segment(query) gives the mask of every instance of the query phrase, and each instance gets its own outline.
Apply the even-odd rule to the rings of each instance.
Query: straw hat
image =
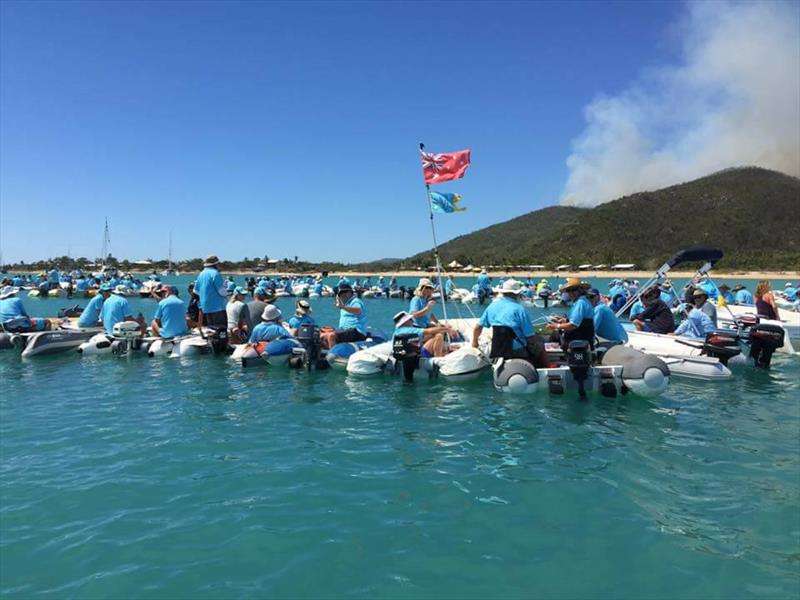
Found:
[[[204,261],[203,266],[205,267],[209,267],[218,265],[220,261],[216,255],[208,255]]]
[[[418,284],[417,289],[417,290],[421,290],[426,287],[433,289],[435,288],[434,284],[432,282],[429,278],[421,278]]]
[[[586,288],[590,287],[590,284],[583,282],[578,278],[569,278],[564,286],[563,291],[570,291],[575,290],[581,288]]]
[[[304,315],[313,312],[310,303],[306,300],[302,299],[296,302],[296,311]]]
[[[395,327],[401,327],[407,323],[413,320],[413,316],[405,311],[401,311],[393,316],[393,320],[395,324]]]

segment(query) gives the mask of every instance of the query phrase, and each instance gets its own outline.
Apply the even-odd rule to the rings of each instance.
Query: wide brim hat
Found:
[[[267,305],[262,313],[261,318],[264,321],[274,321],[282,317],[282,313],[276,306],[269,304],[271,305]]]
[[[719,290],[728,290],[732,289],[728,285],[723,283],[719,286],[718,287]]]
[[[233,291],[234,295],[240,295],[244,296],[247,295],[247,290],[241,287],[237,286]]]
[[[436,289],[432,281],[428,278],[421,278],[418,284],[417,289],[417,290],[421,290],[426,287],[428,287],[432,289]]]
[[[708,292],[701,288],[696,288],[691,296],[695,297],[703,296],[707,297],[709,296]]]
[[[338,295],[344,292],[353,292],[353,287],[348,283],[342,283],[337,286],[339,287],[338,288],[336,294]]]
[[[112,292],[114,288],[109,284],[107,283],[100,285],[99,290],[101,292]]]
[[[578,278],[569,278],[566,283],[562,291],[566,291],[566,292],[582,288],[589,288],[590,284],[582,281]]]
[[[736,284],[732,289],[732,291],[738,291],[746,288],[741,284]]]
[[[215,266],[219,264],[219,258],[215,255],[210,255],[205,258],[203,265],[205,267]]]
[[[409,313],[405,311],[400,311],[393,316],[393,321],[396,327],[400,327],[406,323],[413,320],[413,316]]]
[[[499,286],[492,289],[495,293],[508,294],[519,295],[523,293],[524,289],[522,283],[514,279],[509,279]]]
[[[296,309],[298,312],[302,312],[302,314],[307,314],[312,312],[312,308],[309,302],[301,299],[297,301],[296,305]]]

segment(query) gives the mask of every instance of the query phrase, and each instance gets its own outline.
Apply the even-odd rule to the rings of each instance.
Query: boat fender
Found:
[[[629,391],[646,396],[658,395],[663,391],[668,382],[670,373],[666,363],[657,356],[646,354],[636,349],[624,346],[613,346],[604,353],[600,363],[607,366],[618,365],[622,367],[621,375],[624,383],[622,390],[623,395]]]
[[[494,384],[496,389],[510,392],[511,393],[524,393],[530,390],[529,386],[536,385],[539,381],[539,376],[537,370],[528,360],[512,358],[513,359],[500,359],[495,365],[493,374]]]
[[[15,345],[14,342],[14,334],[4,332],[0,334],[0,350],[13,349]]]

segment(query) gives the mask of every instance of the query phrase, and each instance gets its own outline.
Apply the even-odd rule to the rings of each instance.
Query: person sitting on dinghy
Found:
[[[726,284],[723,284],[718,287],[720,294],[717,301],[720,306],[723,306],[734,303],[734,298],[730,291],[730,287]]]
[[[601,302],[601,294],[597,288],[592,288],[587,291],[587,297],[593,307],[593,319],[595,335],[603,340],[623,343],[628,341],[628,335],[614,312],[610,309],[608,305]]]
[[[437,325],[424,328],[414,321],[413,315],[405,311],[401,311],[394,316],[395,329],[393,333],[393,341],[396,336],[417,336],[420,349],[420,358],[441,357],[448,353],[445,334],[454,338],[457,334],[455,330],[447,326]]]
[[[77,323],[79,327],[83,328],[96,327],[101,324],[99,320],[103,305],[105,300],[110,296],[113,289],[111,285],[106,283],[101,285],[96,295],[89,302],[82,312]]]
[[[219,259],[214,255],[209,255],[204,262],[204,269],[199,275],[195,283],[195,290],[199,297],[199,305],[201,313],[202,325],[217,329],[227,329],[227,318],[226,307],[228,296],[225,285],[219,270]]]
[[[712,321],[715,327],[717,326],[717,313],[715,305],[708,301],[708,294],[704,288],[698,288],[693,291],[692,297],[694,306],[706,314]]]
[[[651,287],[642,294],[641,298],[645,307],[644,311],[638,315],[633,319],[633,323],[637,330],[661,334],[667,334],[673,332],[675,328],[674,318],[670,309],[660,298],[660,290],[656,287]]]
[[[172,338],[189,334],[186,317],[186,305],[179,297],[179,292],[176,286],[171,285],[165,287],[166,297],[159,302],[151,326],[154,336],[165,338]]]
[[[477,349],[479,345],[479,340],[484,328],[504,327],[509,328],[513,331],[514,338],[512,342],[512,358],[519,358],[527,360],[538,368],[545,367],[547,363],[543,341],[535,332],[529,316],[519,301],[519,297],[522,292],[522,286],[518,281],[511,279],[503,283],[502,287],[495,290],[501,296],[498,300],[490,304],[484,311],[473,331],[472,338],[472,347]]]
[[[745,286],[741,284],[736,284],[732,290],[735,294],[734,299],[736,305],[754,305],[754,300],[752,294]]]
[[[226,307],[228,333],[232,344],[240,344],[246,341],[249,333],[248,328],[248,309],[244,302],[246,291],[244,288],[236,286],[233,291],[229,302]]]
[[[9,292],[9,295],[0,296],[0,326],[7,331],[24,333],[51,330],[51,323],[49,319],[31,318],[27,313],[21,299],[11,295],[17,292]]]
[[[426,328],[432,323],[437,325],[438,321],[432,310],[436,304],[435,300],[431,299],[434,289],[434,285],[430,279],[426,278],[421,278],[412,298],[408,312],[419,328]]]
[[[275,299],[274,293],[270,290],[259,286],[253,290],[253,299],[246,304],[247,312],[247,317],[248,331],[252,332],[257,325],[261,323],[261,316],[267,305],[273,303]]]
[[[550,330],[563,333],[563,340],[565,345],[574,340],[585,340],[594,348],[594,309],[586,294],[590,286],[587,282],[582,282],[579,278],[569,278],[561,293],[567,294],[572,305],[568,317],[554,317],[552,322],[547,325]]]
[[[292,337],[291,333],[281,324],[282,313],[275,305],[267,305],[264,310],[261,316],[262,322],[254,328],[250,335],[249,343],[269,342],[277,339]]]
[[[780,320],[780,314],[778,308],[771,290],[771,286],[770,282],[766,280],[762,280],[757,284],[755,295],[755,305],[758,316],[767,319],[776,320]]]
[[[671,335],[682,336],[700,339],[705,339],[706,335],[714,331],[715,326],[709,316],[698,307],[686,304],[682,304],[680,311],[685,318]]]
[[[199,326],[199,297],[194,289],[195,285],[192,281],[188,286],[187,290],[190,298],[190,301],[186,313],[186,319],[188,327],[192,329]]]
[[[307,300],[301,299],[296,302],[296,307],[295,314],[288,320],[288,330],[293,336],[297,336],[297,331],[302,324],[310,324],[314,326],[316,325],[315,320],[309,315],[312,311],[311,305]]]
[[[103,303],[101,311],[101,320],[106,332],[109,336],[113,335],[113,328],[115,324],[124,321],[138,322],[143,336],[146,332],[146,326],[143,317],[135,318],[133,316],[127,299],[115,290]]]
[[[348,283],[339,284],[336,295],[336,307],[340,309],[339,328],[331,332],[325,332],[322,335],[323,342],[329,349],[338,343],[363,341],[367,338],[368,328],[365,305],[362,300],[355,296],[352,286]]]

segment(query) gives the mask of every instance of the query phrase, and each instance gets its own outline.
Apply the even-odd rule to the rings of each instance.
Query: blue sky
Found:
[[[441,241],[558,202],[567,176],[566,157],[585,124],[583,109],[599,94],[617,92],[649,67],[673,60],[680,49],[674,31],[686,7],[672,2],[359,3],[153,2],[0,2],[0,243],[5,261],[63,255],[96,257],[100,251],[104,216],[110,221],[113,254],[132,259],[166,257],[170,230],[177,259],[216,253],[228,260],[262,255],[353,261],[410,255],[431,245],[417,146],[421,140],[435,153],[471,147],[473,163],[464,180],[437,188],[461,193],[468,212],[436,218]]]

